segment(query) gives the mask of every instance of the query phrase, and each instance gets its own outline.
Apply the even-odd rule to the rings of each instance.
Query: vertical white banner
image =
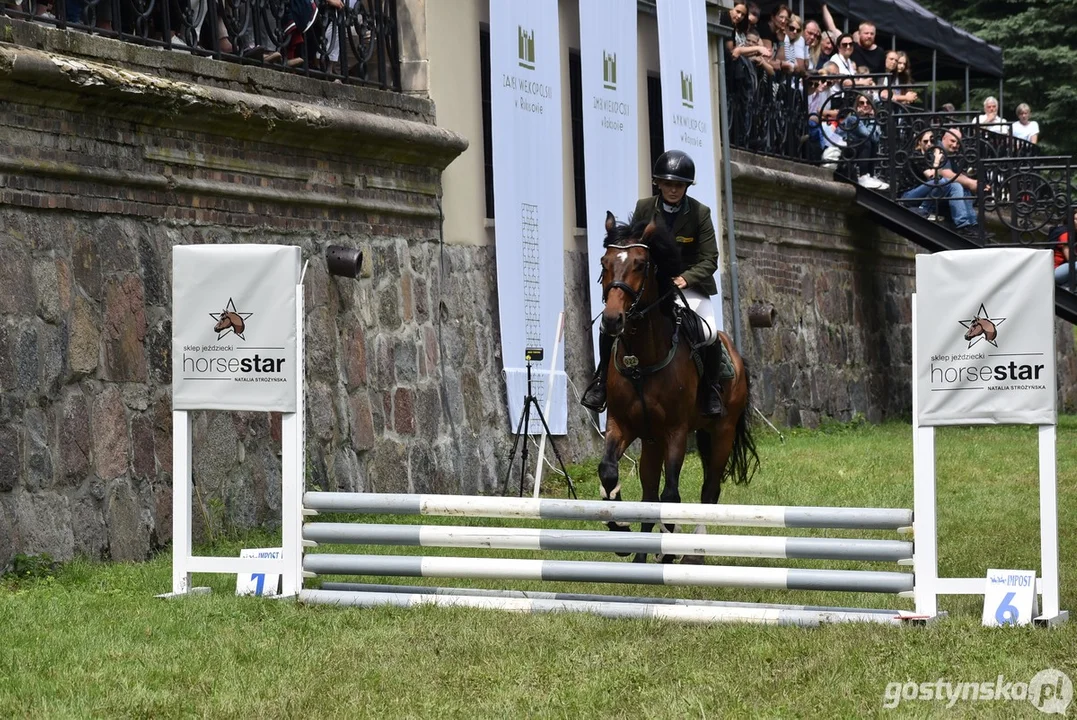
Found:
[[[580,22],[588,263],[588,279],[597,278],[601,268],[606,212],[610,211],[622,222],[627,221],[637,198],[639,173],[637,79],[637,9],[634,3],[617,0],[586,0],[580,3]],[[590,317],[595,317],[603,308],[600,286],[593,282],[588,286],[590,293]],[[597,361],[599,329],[597,322],[592,328],[594,355]]]
[[[657,9],[665,150],[682,150],[693,159],[696,169],[696,183],[688,193],[715,212],[718,204],[715,157],[715,141],[717,131],[712,122],[710,71],[705,0],[657,0]],[[719,329],[724,329],[722,303],[721,262],[714,276],[718,290],[714,299],[716,320]],[[717,239],[721,247],[721,232],[717,231]],[[717,222],[712,214],[717,230]]]
[[[564,292],[563,269],[564,242],[561,83],[557,0],[490,0],[490,32],[495,232],[501,338],[510,416],[513,431],[521,416],[527,390],[526,347],[542,347],[547,354],[554,350],[558,315],[563,310]],[[546,392],[552,392],[552,408],[547,421],[553,434],[567,433],[567,385],[564,371],[556,371],[552,388],[548,387],[548,359],[532,365],[532,390],[541,407],[546,405]],[[536,434],[543,430],[538,414],[532,406],[528,433]],[[564,369],[563,349],[556,365]]]

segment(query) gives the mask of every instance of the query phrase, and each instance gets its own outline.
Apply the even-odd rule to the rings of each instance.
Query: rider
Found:
[[[660,218],[673,233],[680,248],[683,271],[673,280],[691,309],[702,319],[703,343],[706,347],[702,387],[703,415],[722,415],[724,410],[720,394],[718,346],[715,313],[710,297],[718,292],[713,276],[718,266],[718,248],[709,208],[686,194],[689,185],[694,184],[695,169],[693,160],[683,151],[671,150],[662,154],[655,163],[652,176],[660,195],[646,197],[638,201],[629,223]],[[599,361],[595,376],[581,399],[581,404],[596,411],[605,409],[607,372],[614,338],[601,333],[599,344]],[[684,305],[678,294],[677,303]]]

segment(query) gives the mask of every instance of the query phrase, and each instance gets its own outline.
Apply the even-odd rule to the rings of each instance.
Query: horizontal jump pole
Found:
[[[895,540],[776,537],[741,535],[713,535],[682,533],[649,533],[492,527],[340,523],[307,523],[302,530],[304,539],[322,543],[531,550],[552,550],[771,558],[824,559],[893,562],[912,558],[913,543]]]
[[[350,592],[318,590],[302,590],[299,597],[300,602],[311,604],[329,604],[366,607],[388,606],[409,607],[427,605],[489,609],[522,613],[585,612],[605,617],[674,620],[695,623],[739,622],[760,624],[813,626],[825,623],[848,622],[864,622],[890,624],[901,624],[900,616],[887,616],[874,613],[833,613],[776,609],[772,608],[720,607],[623,603],[610,603],[574,600],[560,600],[450,595]]]
[[[347,493],[311,491],[304,494],[304,508],[320,512],[343,512],[369,514],[487,517],[492,518],[519,518],[613,522],[654,522],[734,526],[895,530],[912,525],[912,511],[904,509],[730,505],[629,502],[415,494]]]
[[[762,607],[783,610],[806,611],[826,613],[869,613],[889,616],[916,617],[911,611],[875,608],[855,608],[830,606],[740,602],[660,597],[647,597],[515,590],[383,584],[326,581],[321,583],[319,589],[330,591],[365,592],[440,595],[457,595],[555,600],[573,600],[612,603],[619,602],[646,604],[757,608]]]
[[[356,575],[455,578],[495,578],[499,579],[699,586],[896,593],[911,591],[913,587],[913,574],[894,572],[686,565],[452,557],[328,554],[306,554],[303,563],[303,570],[321,575]]]

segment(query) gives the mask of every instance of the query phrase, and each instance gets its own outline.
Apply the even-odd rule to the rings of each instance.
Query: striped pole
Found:
[[[303,536],[305,540],[321,543],[526,550],[553,550],[769,558],[823,559],[893,562],[912,559],[912,543],[906,541],[826,538],[770,537],[764,536],[621,532],[492,527],[335,523],[310,523],[304,526]]]
[[[736,526],[897,530],[912,525],[912,511],[903,509],[807,507],[622,502],[498,497],[403,494],[308,492],[303,496],[306,510],[371,514],[491,517],[612,522],[650,522]]]
[[[733,621],[759,624],[812,626],[826,623],[849,622],[865,622],[889,624],[901,624],[901,616],[854,612],[839,613],[812,611],[786,610],[763,607],[714,607],[694,605],[663,605],[622,602],[609,603],[588,601],[450,595],[304,590],[300,595],[300,601],[311,604],[330,604],[368,607],[383,606],[412,607],[422,605],[492,609],[524,613],[585,612],[605,617],[676,620],[695,623],[729,622]]]
[[[321,583],[319,589],[329,591],[367,592],[438,595],[458,595],[557,600],[572,600],[611,603],[620,602],[650,604],[756,608],[763,607],[775,609],[833,613],[867,613],[891,616],[915,617],[910,611],[876,608],[854,608],[830,606],[757,603],[662,597],[646,597],[534,591],[384,584],[327,581]]]
[[[686,565],[452,557],[325,554],[307,554],[304,559],[304,570],[315,574],[458,578],[486,578],[578,582],[625,583],[659,585],[689,585],[711,587],[740,587],[778,589],[901,593],[913,590],[913,574],[894,572]]]

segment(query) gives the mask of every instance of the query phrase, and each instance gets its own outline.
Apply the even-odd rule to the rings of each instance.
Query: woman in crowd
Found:
[[[792,14],[787,22],[787,27],[785,47],[785,69],[798,75],[806,75],[808,64],[808,49],[803,35],[804,24],[800,16]]]
[[[836,48],[834,44],[833,40],[829,34],[823,33],[819,42],[819,55],[817,61],[815,61],[814,66],[817,69],[822,69],[829,62],[832,55],[836,52]]]
[[[918,99],[918,94],[910,87],[914,84],[908,56],[905,52],[895,52],[892,87],[894,93],[892,98],[894,102],[905,104],[915,104]],[[888,63],[886,71],[890,72]],[[889,54],[886,60],[889,64]]]
[[[748,20],[748,11],[747,4],[743,2],[736,2],[728,12],[729,23],[734,32],[734,39],[726,41],[726,49],[730,58],[735,59],[752,57],[765,53],[766,49],[762,45],[749,44],[747,36],[750,26]]]
[[[840,74],[845,75],[854,76],[857,74],[855,65],[852,60],[854,41],[852,35],[844,32],[837,40],[837,44],[838,52],[831,56],[830,61],[837,65]]]
[[[978,123],[987,129],[1000,134],[1009,134],[1009,126],[1008,122],[998,114],[999,107],[997,99],[992,96],[988,96],[984,101],[983,105],[984,109],[984,114],[978,116]]]
[[[1038,122],[1030,120],[1030,106],[1025,103],[1021,103],[1016,109],[1018,120],[1012,124],[1012,133],[1014,137],[1027,141],[1033,144],[1038,144],[1039,134],[1039,129]]]

